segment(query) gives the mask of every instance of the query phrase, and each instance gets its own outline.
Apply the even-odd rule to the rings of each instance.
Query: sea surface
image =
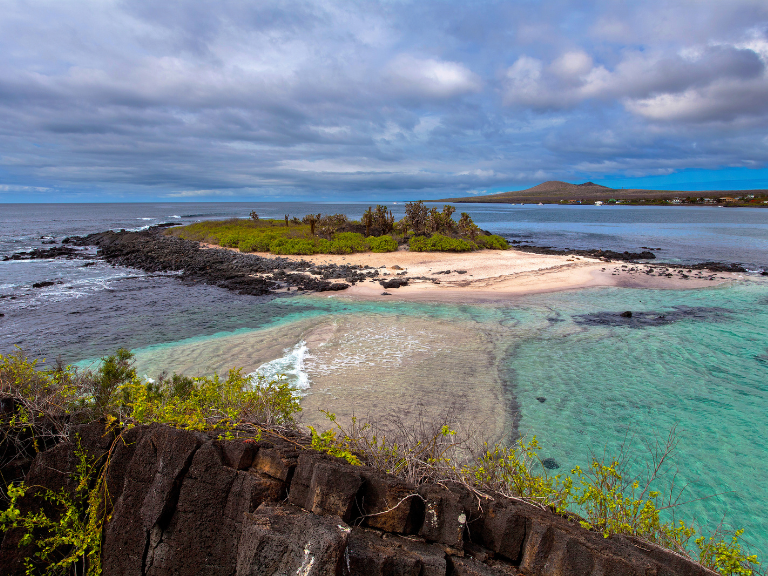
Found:
[[[318,408],[359,416],[437,414],[453,405],[459,426],[477,424],[495,441],[536,436],[553,475],[588,465],[592,456],[631,455],[630,471],[642,475],[654,442],[665,440],[674,429],[677,445],[670,461],[681,496],[677,515],[713,530],[721,523],[746,530],[745,537],[764,558],[768,548],[768,286],[758,272],[768,267],[768,210],[705,207],[548,206],[457,205],[457,212],[468,211],[480,227],[513,239],[560,248],[598,248],[624,251],[652,247],[661,261],[693,263],[712,260],[741,263],[754,272],[732,282],[697,290],[650,290],[599,288],[521,297],[501,303],[476,305],[349,301],[340,296],[249,297],[201,284],[184,284],[173,274],[155,274],[79,260],[0,261],[0,354],[20,346],[28,355],[90,366],[120,346],[133,349],[140,374],[156,378],[163,370],[199,374],[238,366],[268,375],[284,373],[302,390],[305,421],[318,422]],[[137,229],[157,223],[245,217],[254,209],[263,217],[342,212],[357,218],[369,204],[217,203],[0,205],[0,257],[72,236],[110,229]],[[388,203],[397,218],[404,213],[403,203]],[[59,283],[37,290],[31,284],[47,280]],[[616,315],[625,309],[634,311],[631,322]]]

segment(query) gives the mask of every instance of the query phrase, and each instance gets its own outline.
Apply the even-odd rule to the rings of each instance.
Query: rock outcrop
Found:
[[[256,295],[266,295],[278,290],[292,287],[306,291],[335,291],[342,290],[357,282],[378,276],[379,272],[372,268],[356,265],[314,265],[307,261],[296,261],[283,258],[265,258],[252,254],[246,254],[224,249],[205,249],[195,242],[163,234],[161,228],[154,227],[147,230],[132,232],[123,231],[115,232],[111,231],[64,239],[62,243],[69,245],[98,247],[98,256],[112,264],[140,269],[149,272],[181,272],[181,280],[207,283],[243,294]]]
[[[713,573],[674,553],[630,537],[609,537],[583,529],[579,524],[521,501],[481,496],[458,484],[412,486],[400,479],[311,450],[302,436],[265,437],[262,441],[213,439],[204,434],[177,430],[161,425],[139,426],[123,432],[118,439],[115,432],[105,433],[103,422],[74,427],[71,439],[37,455],[26,482],[58,490],[73,490],[71,479],[77,465],[74,449],[78,441],[92,459],[106,461],[107,509],[113,513],[104,528],[102,559],[105,576],[210,575],[214,576],[331,575],[496,576],[500,575],[705,576]],[[0,564],[4,575],[24,574],[22,560],[30,549],[18,547],[19,533],[8,532],[0,547]],[[31,494],[22,505],[27,509],[40,504],[39,495]]]

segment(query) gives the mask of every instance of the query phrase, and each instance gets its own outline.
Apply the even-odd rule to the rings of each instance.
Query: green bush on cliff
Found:
[[[458,238],[453,238],[436,233],[429,237],[421,236],[413,236],[409,242],[409,250],[417,252],[431,252],[435,251],[450,252],[464,252],[476,250],[477,246],[474,242]]]
[[[133,379],[122,386],[123,402],[119,409],[119,418],[140,424],[157,422],[188,430],[229,430],[246,423],[256,423],[268,426],[286,426],[295,424],[294,417],[301,409],[293,388],[284,378],[268,380],[263,377],[254,378],[243,375],[241,369],[232,369],[224,379],[217,376],[192,378],[174,375],[171,379],[149,384]]]

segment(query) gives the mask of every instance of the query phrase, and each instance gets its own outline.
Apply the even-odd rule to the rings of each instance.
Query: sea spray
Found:
[[[284,350],[285,354],[281,357],[265,363],[260,366],[253,372],[248,375],[252,377],[263,377],[269,380],[274,379],[281,375],[285,377],[302,396],[310,388],[311,382],[308,375],[305,370],[305,360],[311,356],[305,341],[302,340],[294,346]]]

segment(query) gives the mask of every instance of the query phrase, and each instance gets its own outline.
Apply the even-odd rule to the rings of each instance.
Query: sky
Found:
[[[0,202],[371,200],[426,199],[523,189],[547,180],[592,181],[609,186],[686,190],[768,188],[768,4],[765,0],[519,1],[302,1],[59,0],[0,0]]]

